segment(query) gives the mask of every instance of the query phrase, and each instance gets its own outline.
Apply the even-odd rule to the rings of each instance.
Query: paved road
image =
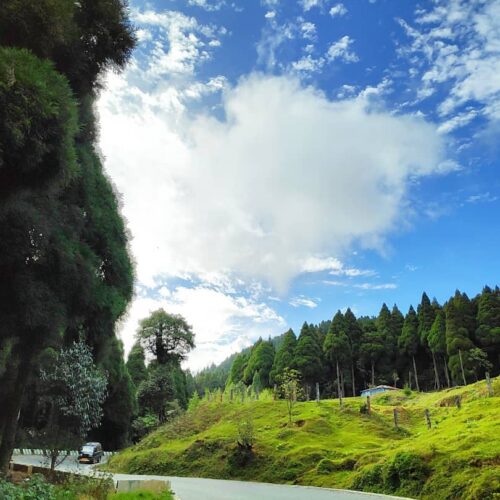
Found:
[[[144,479],[152,479],[169,480],[172,488],[179,500],[311,500],[385,500],[392,498],[402,498],[343,490],[337,490],[322,488],[236,481],[197,478],[117,474],[113,474],[114,480],[129,479],[139,480]],[[61,470],[89,474],[93,472],[93,465],[79,465],[75,457],[68,457],[57,469]],[[38,456],[21,455],[12,457],[15,463],[30,465],[43,465],[43,457]]]

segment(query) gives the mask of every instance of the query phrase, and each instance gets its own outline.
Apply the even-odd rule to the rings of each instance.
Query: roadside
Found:
[[[325,489],[316,487],[296,486],[213,479],[182,477],[124,474],[114,473],[110,475],[114,481],[129,480],[149,481],[154,480],[169,481],[177,499],[186,500],[300,500],[306,499],[314,500],[386,500],[391,498],[401,500],[402,497],[397,497],[344,490]],[[68,457],[56,470],[88,475],[103,474],[96,471],[95,466],[78,464],[76,457]],[[13,463],[44,467],[43,457],[26,455],[14,455]]]

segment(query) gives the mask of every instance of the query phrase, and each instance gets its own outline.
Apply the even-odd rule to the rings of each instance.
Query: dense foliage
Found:
[[[13,446],[19,421],[30,428],[38,416],[39,384],[33,379],[47,350],[59,348],[81,338],[88,344],[98,365],[108,373],[109,395],[104,405],[104,424],[121,419],[127,421],[119,429],[122,442],[127,439],[133,407],[132,385],[127,390],[127,377],[121,345],[115,338],[114,325],[124,312],[132,294],[133,274],[127,247],[127,236],[114,191],[105,175],[96,147],[96,130],[93,106],[100,77],[107,68],[124,66],[134,45],[134,37],[123,0],[87,0],[76,2],[61,0],[3,0],[0,4],[0,397],[3,407],[0,416],[0,471],[5,469]]]
[[[281,336],[279,345],[271,360],[273,339],[265,342],[261,339],[251,348],[232,356],[230,369],[222,366],[209,367],[195,376],[195,383],[200,393],[244,385],[251,386],[256,375],[262,388],[273,387],[287,368],[299,371],[306,398],[318,382],[324,395],[357,395],[362,389],[379,384],[388,384],[401,387],[405,385],[418,390],[430,390],[453,385],[464,385],[484,376],[487,370],[492,376],[500,374],[500,289],[485,287],[480,295],[471,300],[465,294],[458,291],[442,306],[424,293],[416,311],[411,305],[405,317],[395,304],[391,311],[384,303],[377,317],[356,317],[349,308],[345,313],[338,311],[331,320],[315,325],[304,323],[298,338],[291,329]]]

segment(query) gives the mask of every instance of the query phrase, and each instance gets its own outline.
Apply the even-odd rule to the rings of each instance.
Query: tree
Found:
[[[478,301],[477,324],[477,328],[475,332],[475,337],[480,347],[487,353],[493,369],[493,374],[497,374],[500,370],[500,294],[498,290],[494,291],[489,287],[485,287],[479,297]]]
[[[418,350],[419,345],[418,326],[418,319],[414,309],[411,305],[405,318],[401,335],[398,342],[398,345],[402,353],[406,354],[412,359],[417,391],[420,391],[417,369],[415,360],[415,356]]]
[[[332,365],[336,367],[337,380],[338,396],[341,399],[343,395],[343,390],[341,390],[341,372],[340,368],[349,360],[349,341],[344,329],[346,328],[344,317],[340,310],[335,315],[331,323],[330,328],[323,344],[323,349],[326,359],[329,360]]]
[[[260,378],[264,387],[269,387],[269,377],[273,364],[275,353],[273,342],[260,340],[252,347],[252,350],[243,374],[243,382],[247,385],[252,384],[253,378],[256,372],[259,372]]]
[[[371,379],[371,386],[375,386],[375,368],[379,361],[386,351],[385,350],[384,339],[382,335],[378,330],[375,321],[371,319],[361,319],[361,323],[363,330],[363,335],[361,340],[360,353],[360,357],[359,361],[362,368],[363,368],[368,364],[370,365]]]
[[[108,393],[103,406],[104,414],[100,426],[92,432],[92,439],[99,441],[108,449],[113,450],[125,447],[129,442],[132,420],[137,411],[137,404],[134,385],[125,365],[122,341],[113,336],[108,336],[106,342],[98,352],[97,364],[108,376]]]
[[[277,380],[277,377],[283,372],[285,368],[294,368],[294,358],[297,341],[295,334],[291,328],[284,335],[284,339],[275,356],[270,374],[270,382],[274,384]]]
[[[129,374],[136,388],[140,385],[141,382],[145,379],[147,375],[147,371],[145,363],[145,357],[144,350],[138,340],[133,346],[128,356],[126,366]]]
[[[290,425],[292,421],[292,415],[293,409],[296,404],[297,400],[301,398],[303,390],[302,390],[300,382],[300,374],[297,370],[285,368],[283,372],[278,377],[278,390],[280,397],[286,401],[288,417]]]
[[[123,0],[81,0],[77,2],[69,2],[62,0],[41,0],[34,2],[27,0],[3,0],[0,5],[0,45],[25,47],[41,58],[54,61],[57,69],[67,77],[78,97],[92,92],[97,84],[98,76],[110,68],[122,68],[128,60],[135,45],[134,31],[128,18],[128,13]]]
[[[474,375],[474,367],[469,357],[469,351],[475,347],[471,339],[471,335],[475,330],[475,319],[473,315],[473,308],[467,295],[461,293],[457,290],[453,298],[451,298],[445,306],[446,320],[446,342],[449,361],[448,365],[454,382],[457,383],[463,381],[465,386],[467,383],[467,378]]]
[[[23,395],[30,378],[36,370],[39,356],[48,346],[58,347],[84,336],[96,355],[114,334],[115,323],[123,313],[132,293],[132,271],[127,249],[127,239],[114,192],[103,172],[101,163],[95,149],[96,132],[92,107],[98,74],[111,66],[120,67],[124,65],[134,45],[134,37],[124,4],[119,0],[87,0],[79,2],[60,0],[5,0],[0,3],[0,45],[30,49],[26,50],[0,48],[0,349],[9,348],[9,359],[0,376],[0,399],[5,402],[0,417],[0,470],[5,470],[12,449]]]
[[[235,385],[239,383],[243,380],[243,375],[248,362],[249,357],[249,353],[239,353],[234,360],[231,366],[228,382],[228,384],[233,384]]]
[[[348,308],[344,316],[345,333],[347,337],[349,345],[349,358],[351,365],[351,373],[352,393],[353,397],[356,396],[355,368],[359,355],[361,340],[363,332],[355,316],[352,312],[350,308]]]
[[[436,316],[430,331],[427,337],[428,344],[433,356],[435,367],[436,365],[435,356],[440,356],[443,357],[445,377],[449,388],[450,384],[448,369],[446,359],[446,321],[444,312],[442,309],[436,311]],[[439,381],[439,377],[437,374],[437,378]]]
[[[162,308],[150,314],[148,318],[141,320],[137,336],[138,340],[145,349],[155,356],[159,364],[165,364],[171,361],[177,363],[184,359],[189,351],[194,347],[194,335],[191,327],[182,316],[170,314],[166,313]]]
[[[160,423],[166,422],[166,406],[168,401],[172,399],[174,393],[172,385],[171,375],[168,369],[165,365],[158,365],[153,368],[150,376],[141,383],[138,389],[137,397],[140,407],[144,413],[152,413],[156,415]]]
[[[304,323],[299,336],[295,352],[295,365],[298,371],[301,373],[302,379],[307,385],[311,385],[321,380],[323,364],[321,347],[318,343],[318,341],[314,331],[308,323]]]
[[[43,409],[47,417],[47,423],[43,430],[39,433],[38,437],[44,449],[48,449],[51,462],[51,471],[55,468],[57,460],[62,450],[77,446],[87,435],[90,430],[98,426],[103,415],[102,406],[106,396],[107,379],[105,375],[95,366],[90,349],[84,342],[73,343],[69,348],[61,350],[51,364],[41,372],[41,378],[44,388],[41,397]]]

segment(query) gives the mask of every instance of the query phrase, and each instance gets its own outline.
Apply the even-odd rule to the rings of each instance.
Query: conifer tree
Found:
[[[386,352],[385,345],[385,339],[379,331],[376,322],[372,319],[368,318],[364,318],[360,320],[363,330],[363,334],[360,349],[360,363],[362,367],[369,365],[371,374],[370,385],[375,387],[375,369],[379,362]]]
[[[500,294],[498,290],[494,291],[489,287],[485,287],[478,299],[477,326],[475,334],[478,344],[487,354],[489,359],[493,366],[493,373],[498,374],[500,370]]]
[[[468,297],[457,290],[453,298],[449,300],[445,307],[446,317],[446,341],[449,366],[453,381],[457,384],[461,382],[467,385],[467,378],[474,375],[474,369],[469,358],[469,351],[475,347],[471,339],[474,323],[474,318],[471,313],[472,308]]]
[[[259,340],[252,349],[248,362],[243,373],[243,382],[247,385],[251,385],[256,372],[259,372],[259,374],[263,387],[269,387],[269,376],[272,368],[275,355],[275,351],[274,346],[271,341],[264,341],[260,338]]]
[[[128,356],[126,365],[127,369],[136,388],[138,387],[141,382],[145,379],[147,375],[147,371],[145,363],[145,355],[144,350],[141,345],[137,340],[131,350]]]
[[[283,341],[275,356],[272,369],[270,373],[270,380],[271,384],[277,383],[277,376],[281,374],[286,368],[293,369],[294,367],[294,358],[297,341],[295,334],[291,328],[284,335]]]
[[[418,319],[414,309],[411,305],[405,318],[401,335],[399,339],[398,344],[401,352],[407,355],[412,359],[417,391],[420,391],[416,362],[415,361],[415,356],[417,353],[419,345],[418,326]]]
[[[323,366],[321,346],[318,344],[318,340],[314,330],[311,326],[304,322],[299,336],[295,352],[295,365],[302,375],[302,379],[307,385],[311,386],[322,379],[322,372]]]
[[[345,333],[347,337],[349,346],[349,359],[351,366],[351,375],[352,395],[356,396],[355,367],[358,360],[361,340],[363,332],[355,316],[349,307],[344,316]]]
[[[336,369],[338,393],[340,399],[343,395],[343,389],[341,392],[341,380],[343,380],[343,367],[350,361],[349,357],[350,351],[349,344],[349,340],[346,334],[346,322],[343,314],[339,310],[335,315],[333,319],[323,345],[323,350],[325,357]]]
[[[235,385],[240,383],[243,379],[243,375],[249,358],[249,354],[243,352],[238,354],[232,363],[228,380],[228,384],[233,384]]]
[[[450,387],[450,383],[446,357],[446,322],[444,310],[436,310],[436,316],[430,331],[427,337],[427,342],[432,354],[435,367],[437,366],[436,360],[436,356],[442,357],[444,364],[444,372],[448,387]],[[438,388],[440,387],[439,376],[437,371],[436,376],[438,383]]]

